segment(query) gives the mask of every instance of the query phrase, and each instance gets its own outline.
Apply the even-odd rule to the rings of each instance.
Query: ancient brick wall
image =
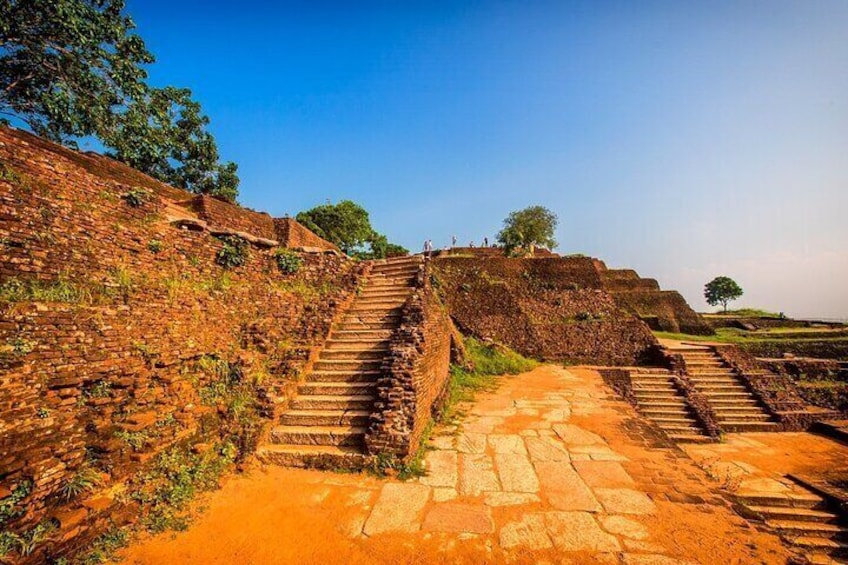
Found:
[[[654,330],[701,335],[710,335],[714,333],[713,328],[697,313],[693,310],[677,291],[662,291],[658,282],[654,279],[640,277],[637,272],[631,269],[608,269],[602,261],[594,259],[594,265],[599,275],[602,288],[610,292],[620,307],[643,320]]]
[[[449,376],[452,326],[448,316],[430,284],[428,269],[422,268],[415,292],[404,305],[401,324],[392,337],[389,357],[382,369],[383,374],[378,382],[377,400],[366,440],[370,454],[390,453],[407,460],[418,449],[423,430],[444,402]]]
[[[189,438],[209,422],[209,415],[223,409],[203,397],[216,383],[197,367],[204,359],[227,361],[255,384],[256,397],[271,406],[304,364],[312,348],[322,343],[338,306],[355,291],[361,267],[341,255],[304,254],[302,267],[294,274],[283,274],[277,266],[272,249],[247,245],[242,264],[225,268],[218,263],[225,243],[207,232],[181,229],[167,220],[175,202],[191,201],[192,195],[164,185],[105,158],[75,153],[14,130],[0,128],[0,500],[26,483],[33,486],[20,504],[24,514],[0,528],[27,529],[49,517],[58,520],[59,530],[51,539],[72,545],[98,531],[119,511],[112,487],[163,448],[180,439]],[[106,483],[96,493],[68,501],[61,491],[85,463],[108,475]],[[246,210],[244,215],[235,214],[237,226],[226,225],[226,214],[214,212],[208,217],[231,231],[256,230],[262,222],[242,221],[263,216]],[[222,212],[218,204],[207,202],[209,210]]]
[[[264,239],[275,240],[276,236],[274,220],[270,215],[243,208],[206,195],[198,195],[191,199],[188,207],[197,213],[198,217],[208,223],[210,229],[226,229],[245,232]]]
[[[645,324],[620,309],[610,294],[600,288],[600,278],[591,258],[491,258],[437,257],[433,262],[439,293],[447,306],[453,320],[462,331],[481,338],[490,338],[503,343],[525,355],[539,358],[598,364],[632,365],[647,355],[656,341]]]
[[[278,218],[274,220],[274,226],[276,237],[282,245],[289,248],[302,249],[318,251],[339,251],[336,246],[320,237],[302,225],[292,218]]]

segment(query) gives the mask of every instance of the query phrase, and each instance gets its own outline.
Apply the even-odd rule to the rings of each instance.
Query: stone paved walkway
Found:
[[[273,469],[234,479],[207,501],[209,508],[188,531],[166,540],[161,535],[131,548],[123,554],[130,563],[458,563],[609,563],[644,564],[699,563],[785,563],[788,554],[774,535],[756,530],[732,512],[727,502],[715,493],[716,484],[679,449],[667,443],[627,405],[610,394],[595,371],[544,366],[518,377],[505,377],[497,392],[481,394],[458,426],[437,429],[426,457],[428,475],[409,482],[387,481],[359,475],[341,475],[299,470]],[[285,493],[267,491],[275,484]]]

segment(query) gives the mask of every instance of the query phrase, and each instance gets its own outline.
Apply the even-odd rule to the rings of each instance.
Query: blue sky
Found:
[[[292,214],[317,204],[349,198],[366,206],[376,228],[415,251],[427,237],[440,247],[455,233],[461,242],[493,238],[509,211],[533,204],[547,205],[560,216],[560,252],[594,255],[617,267],[631,267],[683,293],[696,309],[703,309],[702,286],[711,277],[724,273],[738,280],[747,293],[740,303],[805,316],[848,317],[848,50],[848,1],[495,2],[176,2],[129,0],[128,9],[158,61],[150,70],[152,83],[191,87],[210,117],[223,156],[240,164],[242,204],[277,215]]]

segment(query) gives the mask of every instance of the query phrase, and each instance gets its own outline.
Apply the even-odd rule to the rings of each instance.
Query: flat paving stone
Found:
[[[530,458],[534,462],[543,462],[566,461],[570,460],[569,454],[565,447],[559,440],[549,437],[526,437],[524,439]]]
[[[600,518],[601,524],[606,531],[616,535],[638,540],[645,540],[649,535],[648,529],[642,524],[632,519],[622,516],[612,515],[614,516],[604,516]]]
[[[455,488],[435,487],[433,490],[433,498],[434,502],[443,502],[453,500],[458,497],[458,493]]]
[[[577,461],[573,462],[573,466],[580,476],[589,487],[631,487],[635,485],[634,481],[619,462],[611,461],[592,461]]]
[[[530,493],[534,493],[539,491],[540,485],[534,469],[529,460],[525,454],[507,453],[499,453],[494,456],[495,464],[502,488],[505,492]]]
[[[424,485],[412,483],[389,483],[383,486],[378,499],[363,529],[364,534],[370,536],[386,532],[414,532],[420,530],[420,514],[424,508],[430,496],[430,487]]]
[[[457,437],[457,450],[462,453],[481,454],[485,452],[487,443],[486,435],[482,433],[470,432],[466,432]]]
[[[608,513],[619,514],[653,514],[656,510],[655,505],[645,493],[636,490],[623,488],[595,488],[593,492]]]
[[[516,435],[512,435],[490,434],[488,437],[488,442],[495,454],[526,454],[526,450],[522,436]]]
[[[460,459],[461,469],[459,487],[459,492],[464,495],[473,496],[477,496],[485,492],[502,490],[496,476],[493,466],[492,458],[485,454],[461,454]]]
[[[695,562],[686,560],[682,560],[659,554],[643,554],[625,553],[623,556],[623,561],[625,565],[683,565],[694,564]]]
[[[580,510],[592,512],[599,511],[601,506],[591,491],[568,462],[538,462],[535,466],[541,486],[542,495],[549,501],[552,506],[558,510]]]
[[[600,445],[606,445],[606,442],[601,437],[594,433],[583,429],[578,426],[571,424],[556,424],[552,426],[554,431],[562,440],[566,445],[571,446]]]
[[[540,550],[552,548],[553,544],[548,534],[544,514],[525,514],[521,520],[506,523],[500,530],[499,543],[502,549],[512,549],[518,547],[529,550]]]
[[[429,451],[425,457],[425,466],[427,474],[419,479],[421,483],[429,486],[455,488],[457,484],[458,476],[458,454],[454,451]]]
[[[427,514],[423,524],[423,529],[433,531],[486,534],[495,532],[495,528],[491,513],[491,509],[485,506],[454,503],[436,504]]]
[[[548,512],[544,514],[547,531],[555,547],[563,551],[587,551],[602,552],[619,551],[621,547],[616,538],[610,534],[603,531],[589,512]]]
[[[541,502],[538,494],[513,492],[488,492],[484,494],[485,504],[492,507],[496,507],[522,505]]]

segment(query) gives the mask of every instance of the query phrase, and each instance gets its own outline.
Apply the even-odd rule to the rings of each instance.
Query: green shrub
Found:
[[[225,268],[230,269],[244,265],[248,259],[249,251],[249,245],[247,241],[240,237],[239,236],[224,236],[220,238],[223,243],[223,247],[218,252],[216,256],[216,263]]]
[[[71,282],[66,277],[62,276],[54,281],[41,281],[37,280],[25,281],[13,278],[0,285],[0,301],[11,302],[33,301],[40,302],[57,302],[72,303],[91,302],[91,295],[88,290]]]
[[[129,206],[137,208],[142,206],[150,199],[151,195],[149,191],[141,188],[135,188],[122,195],[122,197]]]
[[[157,239],[149,240],[147,247],[152,253],[157,254],[161,251],[163,246],[161,241]]]
[[[274,253],[274,258],[278,268],[283,274],[294,274],[298,272],[302,266],[304,261],[297,253],[291,250],[283,248],[278,248]]]
[[[0,526],[11,520],[16,518],[23,514],[24,509],[18,505],[31,494],[33,487],[33,482],[29,478],[21,481],[12,489],[12,493],[0,502]]]
[[[102,484],[102,478],[94,469],[84,466],[75,473],[62,488],[62,494],[66,500],[70,500],[86,492],[90,492]]]
[[[579,321],[587,321],[592,320],[593,317],[591,313],[587,312],[583,311],[585,312],[581,312],[576,315],[576,319]]]
[[[143,449],[150,440],[152,439],[147,431],[143,430],[135,431],[119,430],[114,433],[116,438],[127,444],[132,450],[137,452]]]

